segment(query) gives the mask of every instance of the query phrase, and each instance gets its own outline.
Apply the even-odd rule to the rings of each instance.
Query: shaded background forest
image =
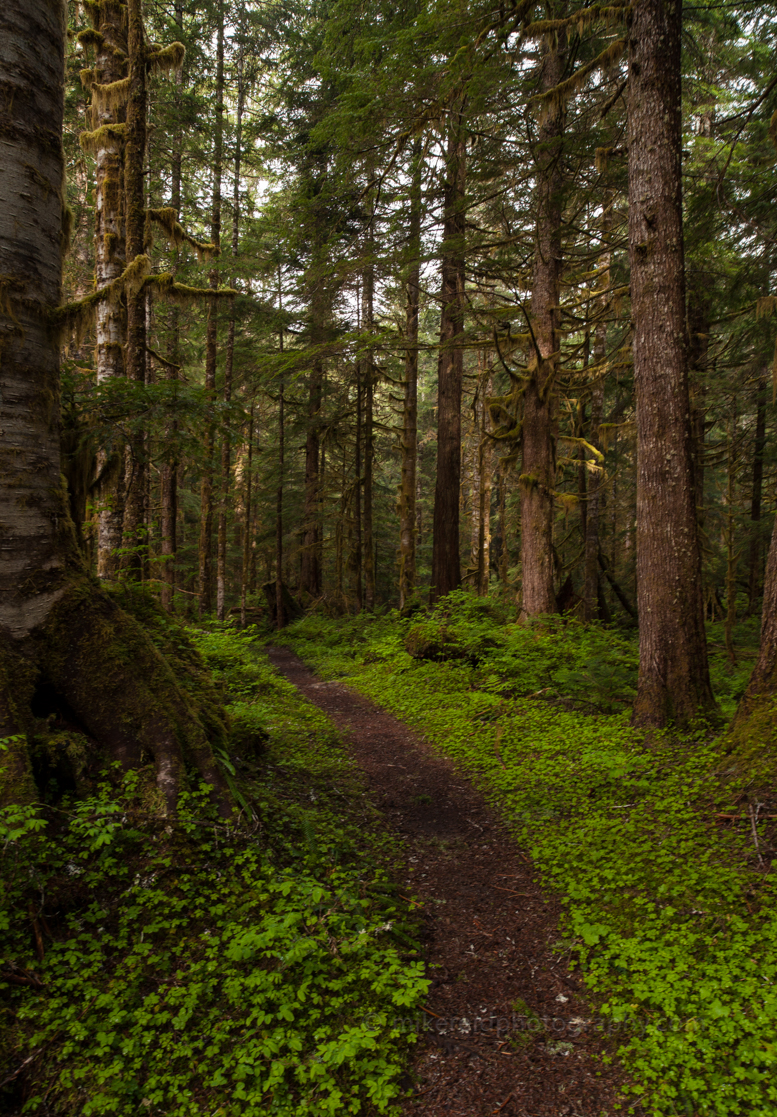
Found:
[[[256,616],[255,607],[276,609],[276,572],[299,602],[341,611],[409,603],[429,592],[438,429],[437,371],[446,350],[446,268],[462,278],[457,350],[463,373],[459,553],[463,583],[479,594],[497,585],[514,595],[521,591],[521,422],[530,353],[532,278],[537,253],[537,176],[550,149],[559,211],[560,297],[554,415],[556,468],[553,564],[558,608],[601,619],[635,621],[636,472],[627,233],[626,64],[621,7],[571,18],[560,4],[530,25],[527,10],[446,3],[402,6],[342,3],[147,2],[148,132],[144,163],[145,245],[153,272],[177,281],[145,286],[145,367],[130,375],[121,358],[127,314],[120,297],[100,303],[95,323],[67,342],[64,381],[67,472],[74,514],[95,567],[107,578],[119,571],[147,582],[179,610]],[[759,612],[774,500],[772,409],[775,245],[773,112],[776,13],[770,4],[696,5],[684,13],[683,154],[688,349],[697,512],[707,618],[727,620],[728,635],[738,614]],[[66,298],[79,299],[116,278],[136,255],[123,244],[126,104],[122,7],[103,0],[72,4],[65,138],[74,239],[66,267]],[[550,36],[561,61],[561,94],[543,98],[543,56]],[[542,127],[563,113],[563,139],[551,149]],[[417,420],[409,387],[418,376]]]

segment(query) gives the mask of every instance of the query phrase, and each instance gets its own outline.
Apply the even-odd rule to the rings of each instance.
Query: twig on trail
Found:
[[[738,814],[724,813],[716,812],[713,817],[718,818],[743,821],[745,816]],[[772,820],[777,818],[777,815],[771,814],[766,814],[768,815],[758,816],[763,820]]]
[[[444,1019],[444,1018],[435,1013],[423,1006],[421,1006],[422,1011],[423,1011],[429,1015],[434,1017],[437,1019]]]
[[[411,905],[411,909],[416,908],[423,908],[425,904],[421,901],[415,900],[411,898],[405,896],[397,892],[397,894],[400,898]]]
[[[493,1112],[495,1114],[500,1112],[504,1107],[514,1096],[515,1090],[512,1090],[507,1096],[504,1100]]]
[[[516,895],[520,897],[527,898],[532,898],[532,894],[518,892],[514,890],[491,884],[490,887]]]
[[[757,830],[757,825],[758,813],[762,804],[758,802],[754,810],[752,803],[749,807],[752,833],[760,867],[764,868],[764,862],[760,852]]]

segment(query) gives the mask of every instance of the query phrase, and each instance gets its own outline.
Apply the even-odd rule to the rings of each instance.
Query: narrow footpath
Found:
[[[402,1024],[420,1032],[413,1068],[413,1085],[402,1111],[407,1115],[466,1117],[500,1113],[503,1117],[608,1117],[615,1112],[618,1071],[594,1058],[614,1044],[598,1029],[578,991],[580,985],[551,950],[558,937],[559,903],[543,894],[534,868],[467,779],[408,727],[341,683],[320,681],[290,649],[275,647],[268,650],[271,663],[342,730],[387,826],[401,837],[406,853],[404,887],[421,901],[426,957],[432,984],[423,1014]]]

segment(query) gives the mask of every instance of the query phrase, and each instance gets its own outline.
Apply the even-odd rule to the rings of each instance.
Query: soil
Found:
[[[320,681],[290,649],[269,648],[271,663],[344,732],[353,756],[365,774],[368,788],[389,829],[400,835],[406,854],[404,876],[398,881],[403,896],[418,900],[431,988],[423,1011],[399,1024],[420,1033],[403,1110],[404,1117],[470,1117],[497,1113],[505,1117],[602,1117],[616,1112],[620,1074],[616,1063],[603,1064],[602,1055],[612,1051],[617,1042],[603,1031],[580,992],[579,983],[552,949],[559,939],[560,902],[541,888],[538,872],[466,777],[403,723],[340,683]]]

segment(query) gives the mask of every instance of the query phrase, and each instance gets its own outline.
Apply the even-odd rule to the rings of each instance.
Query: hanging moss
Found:
[[[184,45],[179,42],[175,42],[147,54],[147,64],[151,72],[155,74],[167,73],[180,70],[184,62],[186,50]]]
[[[103,234],[103,248],[107,258],[112,261],[115,257],[115,253],[120,239],[118,235],[112,232],[107,232]]]
[[[83,88],[87,90],[91,89],[95,79],[95,72],[94,68],[86,68],[81,70],[79,75]]]
[[[160,296],[185,305],[200,301],[206,298],[233,298],[239,293],[235,290],[230,288],[221,288],[217,289],[190,287],[176,282],[172,273],[162,273],[145,278],[144,286],[159,294]]]
[[[104,37],[95,27],[82,29],[77,35],[76,39],[80,46],[85,49],[89,47],[93,47],[98,50],[104,47],[105,43]]]
[[[130,80],[128,76],[112,83],[104,84],[93,82],[91,87],[95,106],[100,111],[108,111],[114,113],[125,105],[128,101],[130,88]]]
[[[101,144],[109,142],[122,143],[126,134],[126,123],[108,123],[91,132],[85,132],[80,135],[80,144],[85,153],[94,153]]]
[[[595,58],[578,69],[567,79],[552,89],[536,97],[536,101],[541,105],[541,119],[555,116],[566,101],[580,91],[590,74],[598,69],[606,71],[616,64],[627,49],[627,41],[619,39],[611,43]]]
[[[101,6],[98,0],[82,0],[84,8],[93,28],[98,30],[101,16]]]
[[[219,247],[211,243],[201,242],[191,236],[177,220],[177,211],[171,207],[165,207],[158,209],[148,209],[147,214],[148,220],[159,226],[164,232],[169,242],[178,248],[184,243],[189,244],[195,251],[200,261],[209,260],[219,255],[220,251]]]
[[[97,305],[105,300],[115,305],[125,293],[131,297],[139,292],[143,287],[150,270],[151,262],[148,256],[142,255],[135,258],[124,270],[121,275],[102,288],[81,299],[58,308],[52,313],[50,318],[58,343],[62,344],[71,334],[75,334],[77,342],[82,339],[86,330],[93,322]]]

